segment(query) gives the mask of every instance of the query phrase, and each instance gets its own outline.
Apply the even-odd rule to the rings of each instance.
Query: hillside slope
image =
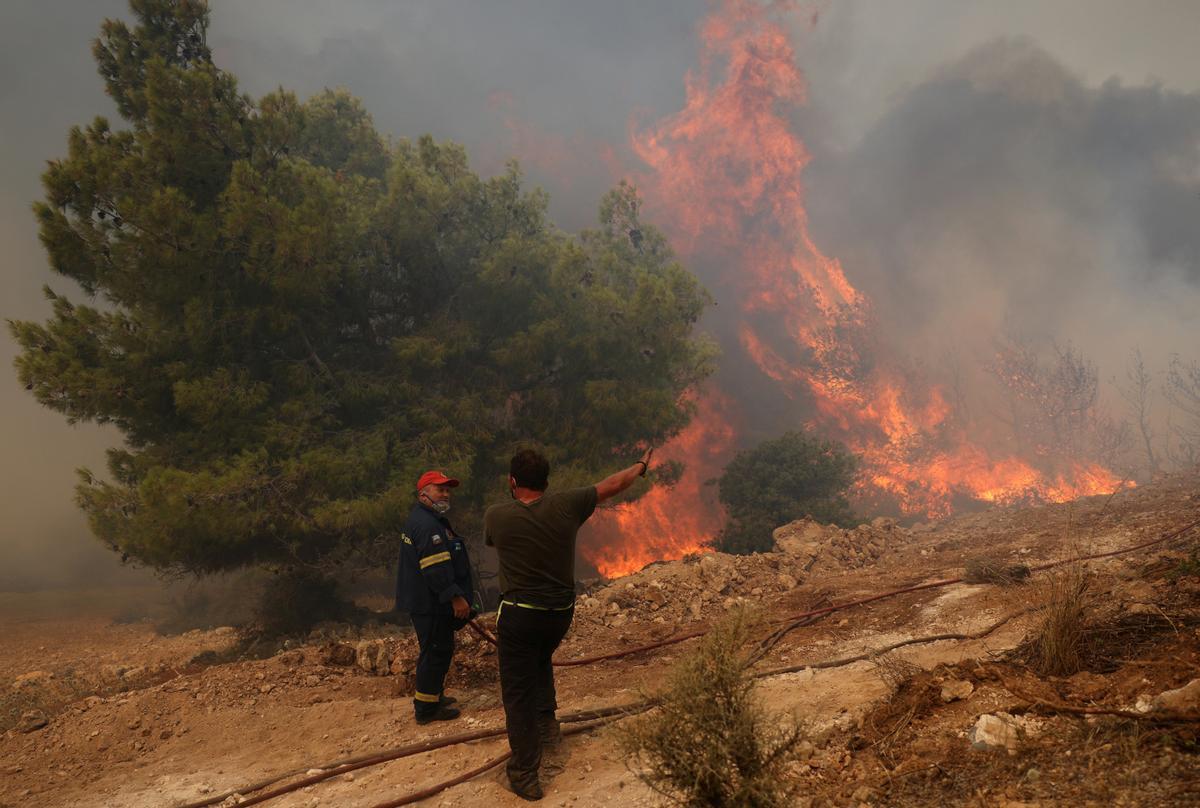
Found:
[[[1055,804],[1068,801],[1140,805],[1200,801],[1197,722],[1160,720],[1200,706],[1200,684],[1162,702],[1155,699],[1200,677],[1200,528],[1139,551],[1036,574],[1026,582],[940,585],[832,612],[784,632],[757,667],[762,702],[773,712],[796,714],[808,724],[811,739],[793,770],[801,805]],[[218,662],[236,640],[231,629],[159,637],[146,625],[115,625],[101,613],[34,614],[14,599],[0,599],[8,729],[0,739],[0,805],[174,806],[218,795],[283,772],[309,770],[340,759],[429,739],[503,726],[492,645],[467,630],[446,686],[465,708],[459,721],[418,728],[411,716],[412,637],[394,626],[323,626],[306,644],[260,660]],[[1070,557],[1115,551],[1166,536],[1200,519],[1200,476],[1184,474],[1115,495],[1038,508],[999,509],[904,529],[884,520],[849,532],[799,521],[778,531],[778,551],[746,557],[707,555],[652,566],[581,596],[576,622],[557,658],[563,661],[622,651],[696,632],[739,604],[753,605],[779,628],[801,614],[892,590],[961,577],[966,565],[1037,565]],[[357,770],[273,799],[268,806],[372,806],[453,777],[505,751],[503,737],[494,737]],[[570,737],[565,770],[547,784],[547,805],[658,805],[664,802],[628,769],[608,730]],[[656,687],[689,640],[558,672],[560,714],[631,703]],[[1081,672],[1059,677],[1038,676],[1025,663],[1050,590],[1066,574],[1087,580],[1082,602],[1088,630]],[[498,808],[522,804],[490,772],[441,793],[424,804]],[[868,658],[824,668],[806,667],[864,655]],[[947,633],[961,638],[920,641]]]

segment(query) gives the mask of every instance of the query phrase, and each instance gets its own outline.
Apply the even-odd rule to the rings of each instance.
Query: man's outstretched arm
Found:
[[[645,475],[653,452],[653,448],[649,448],[640,459],[631,466],[615,473],[595,484],[597,495],[597,503],[601,503],[615,496],[630,487],[637,478]]]

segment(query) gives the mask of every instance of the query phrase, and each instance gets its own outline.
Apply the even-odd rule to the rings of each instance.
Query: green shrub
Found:
[[[753,449],[739,452],[726,467],[719,481],[719,497],[730,517],[727,525],[713,542],[713,548],[723,552],[743,554],[769,551],[773,546],[772,532],[777,527],[807,515],[820,522],[849,527],[858,523],[846,495],[856,476],[859,460],[838,443],[799,432],[789,432],[776,439],[763,442]]]
[[[785,772],[803,735],[800,726],[768,715],[754,697],[754,680],[748,670],[747,642],[753,631],[754,621],[745,611],[737,610],[710,631],[695,651],[683,658],[673,671],[664,692],[655,697],[660,705],[652,712],[619,729],[619,741],[638,777],[652,788],[683,805],[701,808],[772,808],[789,804],[792,790]]]

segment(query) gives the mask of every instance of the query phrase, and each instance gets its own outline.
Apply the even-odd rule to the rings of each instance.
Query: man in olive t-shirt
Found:
[[[513,501],[489,507],[484,518],[485,542],[498,550],[501,600],[497,623],[499,667],[508,738],[513,753],[506,767],[512,791],[527,800],[538,800],[544,795],[537,777],[544,747],[555,748],[562,740],[555,712],[557,707],[551,657],[568,630],[573,617],[575,548],[578,529],[592,514],[596,505],[625,490],[648,469],[652,449],[633,465],[593,485],[547,494],[549,465],[545,457],[530,448],[517,453],[511,460],[509,480]]]

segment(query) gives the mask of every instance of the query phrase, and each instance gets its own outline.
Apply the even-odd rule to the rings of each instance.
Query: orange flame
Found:
[[[731,402],[717,390],[696,399],[697,414],[687,427],[655,453],[655,464],[674,460],[684,463],[684,472],[677,484],[669,488],[657,485],[635,502],[598,513],[581,536],[580,551],[605,577],[616,577],[634,572],[653,561],[678,558],[704,549],[706,543],[723,525],[725,517],[713,487],[705,485],[706,481],[717,477],[732,453],[736,433],[730,419]]]
[[[717,285],[737,296],[737,341],[746,355],[785,395],[812,413],[811,427],[840,440],[864,459],[860,496],[895,502],[904,513],[942,516],[964,501],[1006,504],[1027,501],[1060,501],[1117,490],[1123,482],[1105,467],[1082,459],[1062,459],[1049,471],[1046,457],[1021,458],[1003,450],[991,451],[966,435],[943,388],[910,377],[879,346],[867,298],[850,283],[838,261],[822,254],[809,235],[802,171],[812,158],[788,120],[805,103],[807,90],[788,31],[776,18],[799,4],[787,1],[725,0],[702,22],[700,69],[687,75],[684,109],[645,130],[631,132],[632,148],[650,170],[639,182],[679,251],[697,261],[726,265]],[[607,577],[627,574],[654,560],[675,558],[700,549],[720,529],[724,517],[708,479],[716,478],[736,447],[736,434],[729,422],[730,398],[713,387],[697,399],[698,413],[691,425],[661,451],[661,457],[685,462],[685,475],[672,490],[652,489],[644,498],[613,513],[600,515],[580,550]]]
[[[802,173],[811,157],[787,120],[806,100],[806,86],[787,30],[775,18],[797,4],[726,0],[701,26],[703,49],[700,70],[687,76],[685,108],[632,138],[634,149],[653,172],[643,183],[662,220],[671,223],[673,240],[685,253],[721,256],[732,268],[720,281],[736,292],[742,317],[737,336],[743,350],[789,397],[806,401],[821,432],[838,438],[865,459],[863,494],[893,498],[905,513],[948,514],[957,498],[1002,504],[1029,499],[1056,501],[1114,490],[1122,481],[1098,464],[1070,461],[1067,470],[1046,473],[1023,458],[992,453],[965,436],[944,391],[936,385],[915,383],[887,364],[884,351],[873,350],[874,362],[863,361],[863,347],[876,343],[868,300],[848,281],[839,262],[821,253],[809,236]]]

